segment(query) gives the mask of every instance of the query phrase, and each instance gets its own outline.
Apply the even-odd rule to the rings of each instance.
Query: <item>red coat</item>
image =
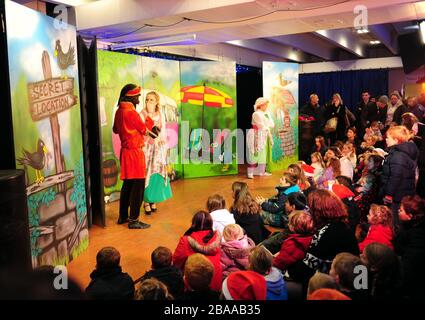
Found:
[[[361,251],[362,253],[366,246],[372,243],[377,242],[385,245],[394,250],[394,247],[392,243],[393,237],[393,232],[390,227],[381,225],[382,224],[378,224],[376,225],[371,225],[369,229],[368,233],[366,237],[359,245],[360,253]]]
[[[121,166],[121,180],[128,179],[143,179],[146,175],[146,170],[145,157],[142,149],[144,142],[144,136],[146,132],[146,126],[150,131],[154,124],[153,120],[148,117],[144,123],[131,102],[121,102],[115,116],[113,128],[113,132],[119,135],[121,142],[120,164]]]
[[[312,240],[312,236],[296,234],[292,234],[283,242],[279,254],[275,257],[273,261],[273,265],[281,270],[287,270],[288,267],[298,261],[303,260]]]
[[[173,254],[173,265],[183,270],[186,261],[189,256],[195,253],[200,253],[205,255],[212,263],[214,267],[214,274],[210,286],[211,289],[217,291],[221,291],[222,281],[222,268],[220,262],[220,248],[221,238],[217,232],[215,234],[206,245],[202,240],[210,231],[206,230],[204,231],[198,231],[194,232],[189,236],[182,236]]]

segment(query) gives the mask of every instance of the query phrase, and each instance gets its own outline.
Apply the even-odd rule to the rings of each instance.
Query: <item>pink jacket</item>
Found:
[[[223,280],[232,272],[236,271],[245,270],[248,266],[248,257],[251,249],[255,247],[254,241],[249,238],[245,235],[242,239],[224,242],[221,243],[221,251],[220,262],[222,267],[223,275]]]

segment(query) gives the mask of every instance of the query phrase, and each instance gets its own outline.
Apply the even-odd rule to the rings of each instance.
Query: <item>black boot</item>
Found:
[[[129,222],[128,227],[130,229],[145,229],[150,227],[150,225],[139,221],[131,221],[133,222]]]

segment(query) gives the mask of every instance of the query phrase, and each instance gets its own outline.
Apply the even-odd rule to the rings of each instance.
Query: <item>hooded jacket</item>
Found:
[[[214,267],[214,274],[210,286],[211,289],[215,291],[220,291],[222,283],[222,268],[220,262],[220,246],[221,236],[216,231],[212,238],[205,244],[202,239],[209,234],[210,230],[204,230],[202,231],[196,231],[187,236],[182,236],[173,254],[173,265],[179,268],[183,271],[186,260],[191,255],[195,253],[200,253],[206,256],[212,263]]]
[[[92,280],[86,289],[86,294],[91,298],[97,300],[133,300],[135,290],[132,278],[127,273],[123,273],[121,267],[102,269],[95,269],[90,275]]]
[[[265,276],[265,278],[267,286],[267,295],[266,300],[288,300],[288,294],[286,284],[283,279],[283,275],[281,273],[277,268],[273,267],[272,266],[270,273]]]
[[[184,288],[183,275],[181,270],[177,267],[170,265],[172,266],[163,267],[158,269],[154,269],[148,272],[146,272],[140,280],[140,283],[147,279],[154,278],[164,283],[167,287],[169,291],[173,296],[176,300],[177,299],[182,296],[184,292]]]
[[[383,187],[383,192],[382,196],[392,196],[394,201],[398,203],[401,201],[404,196],[415,194],[415,177],[417,165],[418,154],[418,150],[414,142],[408,141],[388,148],[388,155],[385,159],[383,165],[382,183]]]
[[[220,261],[222,266],[223,274],[223,279],[227,277],[230,273],[235,271],[244,270],[248,267],[249,262],[248,259],[250,251],[255,247],[254,241],[249,238],[245,235],[242,239],[222,242],[221,247],[221,254]]]
[[[295,186],[286,187],[278,186],[276,187],[277,191],[278,192],[276,197],[268,200],[264,202],[261,206],[264,211],[275,214],[280,213],[284,213],[285,211],[285,203],[287,200],[289,194],[296,192],[301,192],[301,191],[298,185],[293,185]]]
[[[307,251],[311,243],[312,235],[292,234],[283,242],[279,254],[273,259],[273,265],[279,269],[283,271],[288,269],[291,265],[301,260],[305,257]]]
[[[230,224],[235,224],[235,220],[233,214],[232,214],[226,209],[220,209],[218,210],[212,211],[210,214],[213,220],[213,230],[214,230],[218,231],[222,236],[225,226],[226,226]]]

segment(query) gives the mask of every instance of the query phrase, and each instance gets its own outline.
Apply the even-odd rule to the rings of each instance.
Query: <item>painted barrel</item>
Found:
[[[118,176],[118,169],[116,161],[113,159],[108,159],[103,162],[103,175],[104,187],[112,187],[116,185],[117,184]]]

